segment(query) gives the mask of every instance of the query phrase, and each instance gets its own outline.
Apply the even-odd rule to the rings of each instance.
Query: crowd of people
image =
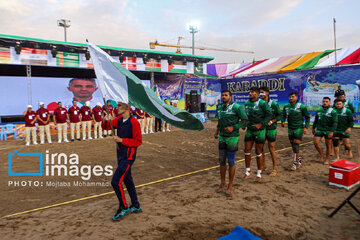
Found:
[[[106,101],[106,106],[98,102],[95,107],[91,108],[89,101],[86,101],[84,106],[79,107],[76,100],[73,100],[71,107],[67,109],[63,107],[62,102],[58,102],[58,108],[51,114],[49,110],[45,108],[44,102],[39,103],[39,109],[34,111],[31,105],[28,105],[23,114],[25,118],[25,143],[28,147],[31,142],[31,137],[33,145],[37,145],[37,133],[36,122],[38,125],[40,140],[40,144],[45,144],[45,134],[48,143],[52,144],[52,139],[50,131],[50,121],[52,120],[56,126],[58,138],[58,143],[79,140],[88,140],[107,137],[113,135],[111,120],[121,117],[121,115],[118,110],[118,106],[114,108],[111,104],[110,100]],[[134,116],[139,122],[142,134],[148,134],[156,132],[160,132],[171,131],[171,125],[166,122],[151,115],[138,108],[134,110],[130,107],[130,114]],[[70,139],[68,139],[68,126],[70,126]],[[155,129],[153,130],[154,117],[155,119]]]
[[[246,130],[244,139],[245,168],[244,179],[248,179],[252,174],[250,166],[251,160],[251,150],[254,144],[257,163],[256,181],[260,182],[262,178],[262,172],[267,168],[265,162],[264,145],[267,140],[270,154],[272,159],[273,169],[269,176],[277,176],[277,158],[275,148],[277,124],[281,122],[281,126],[284,127],[287,120],[288,136],[294,155],[290,170],[295,171],[301,167],[303,159],[300,154],[300,145],[302,140],[303,134],[306,134],[310,125],[310,115],[306,106],[298,100],[298,92],[293,92],[289,94],[289,103],[281,110],[277,102],[269,98],[269,89],[265,86],[260,88],[252,87],[249,93],[249,100],[245,103],[244,107],[237,103],[232,102],[232,95],[230,91],[226,90],[222,91],[221,97],[222,103],[217,105],[218,125],[214,137],[219,139],[219,156],[221,183],[218,191],[231,195],[232,193],[233,181],[235,173],[235,154],[238,149],[239,133],[240,129]],[[340,144],[344,145],[347,156],[347,159],[352,159],[353,155],[350,142],[350,137],[354,122],[354,114],[355,110],[350,100],[346,100],[345,92],[340,89],[335,93],[335,100],[332,106],[330,97],[324,97],[322,101],[322,105],[316,112],[315,118],[312,127],[312,133],[314,136],[314,145],[320,156],[320,161],[327,165],[329,163],[331,155],[335,154],[337,160],[340,160]],[[227,189],[225,189],[226,182],[225,180],[227,168],[226,161],[229,167],[229,183]],[[326,150],[325,154],[320,144],[321,138],[325,138]],[[358,144],[360,150],[360,141]]]

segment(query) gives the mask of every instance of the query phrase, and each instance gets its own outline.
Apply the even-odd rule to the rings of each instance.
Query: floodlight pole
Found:
[[[57,21],[57,23],[59,27],[63,27],[64,29],[64,39],[66,43],[67,41],[67,27],[68,29],[71,25],[71,21],[66,19],[61,19]]]
[[[195,40],[194,42],[195,34],[196,32],[197,34],[198,30],[195,26],[190,25],[189,28],[190,32],[192,35],[192,55],[196,54],[195,53],[195,48],[194,50],[195,44]]]

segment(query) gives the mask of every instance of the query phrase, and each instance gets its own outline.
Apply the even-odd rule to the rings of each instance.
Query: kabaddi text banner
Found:
[[[355,124],[360,125],[360,65],[356,66],[348,66],[328,68],[304,70],[286,73],[265,75],[232,79],[227,79],[221,80],[222,89],[229,89],[233,94],[233,101],[243,103],[248,100],[249,90],[252,86],[260,87],[265,85],[269,87],[270,91],[270,98],[277,101],[280,104],[281,108],[288,102],[288,94],[294,91],[298,92],[300,101],[307,105],[313,117],[316,110],[321,106],[323,97],[330,97],[333,102],[334,98],[334,93],[340,84],[341,85],[346,94],[346,99],[351,101],[355,109]]]

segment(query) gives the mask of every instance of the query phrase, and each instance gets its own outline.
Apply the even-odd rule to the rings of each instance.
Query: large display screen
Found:
[[[25,111],[28,104],[32,105],[34,110],[37,110],[39,106],[39,102],[44,102],[46,107],[51,111],[57,108],[57,102],[61,101],[64,107],[68,108],[71,106],[74,99],[78,101],[78,106],[84,105],[86,101],[90,101],[91,108],[95,106],[97,102],[103,103],[102,95],[98,86],[96,79],[70,78],[59,78],[37,77],[32,77],[29,79],[26,77],[16,77],[0,76],[0,116],[20,115]]]

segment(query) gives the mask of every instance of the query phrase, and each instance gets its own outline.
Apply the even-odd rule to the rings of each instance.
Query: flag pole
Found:
[[[334,67],[337,63],[337,59],[336,44],[336,20],[337,19],[333,18],[333,24],[334,40],[334,44],[335,56],[335,60]],[[336,72],[334,68],[334,80],[336,83]]]
[[[333,24],[334,38],[334,43],[335,57],[335,64],[337,63],[337,59],[336,46],[336,20],[337,19],[333,18]]]

